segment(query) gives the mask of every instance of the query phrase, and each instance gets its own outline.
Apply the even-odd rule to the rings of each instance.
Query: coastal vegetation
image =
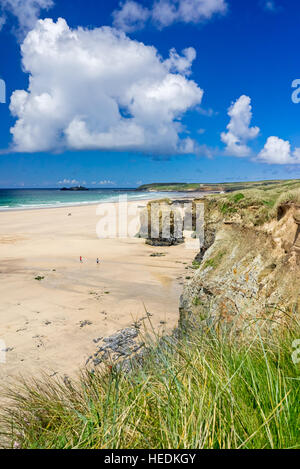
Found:
[[[235,340],[219,329],[191,330],[177,339],[171,337],[157,340],[157,344],[149,348],[141,366],[132,368],[130,374],[112,365],[94,375],[85,371],[77,382],[55,382],[48,380],[23,383],[8,391],[12,406],[1,415],[2,430],[13,448],[44,449],[89,448],[93,449],[180,448],[190,449],[201,448],[219,449],[286,448],[300,448],[299,433],[300,398],[299,375],[299,365],[293,364],[293,341],[300,337],[299,324],[290,322],[271,336],[263,335],[258,325],[254,336],[248,341]]]
[[[300,204],[300,180],[289,180],[287,181],[276,181],[271,184],[267,183],[258,186],[246,188],[241,192],[240,190],[227,193],[209,195],[206,197],[208,210],[219,210],[222,216],[238,215],[243,222],[257,226],[264,224],[264,223],[277,218],[279,207],[285,204]]]

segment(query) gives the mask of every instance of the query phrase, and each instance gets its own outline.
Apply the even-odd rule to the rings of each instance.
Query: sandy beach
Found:
[[[17,376],[37,376],[42,372],[50,376],[73,376],[95,350],[95,339],[108,336],[128,326],[145,316],[145,307],[152,315],[151,319],[156,330],[161,333],[170,331],[178,323],[178,305],[184,279],[187,274],[186,266],[194,260],[195,252],[182,245],[168,248],[145,246],[145,240],[137,238],[98,239],[96,228],[99,218],[94,205],[86,206],[22,211],[0,212],[0,340],[4,341],[7,351],[5,364],[0,364],[0,377],[3,383]],[[131,207],[146,205],[144,202],[130,202]],[[155,252],[165,253],[165,257],[150,257]],[[97,256],[100,260],[100,266],[96,262]],[[78,262],[81,255],[84,263]]]

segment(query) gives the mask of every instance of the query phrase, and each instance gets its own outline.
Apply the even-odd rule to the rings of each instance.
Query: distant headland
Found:
[[[90,189],[81,186],[77,186],[75,187],[69,187],[71,188],[64,187],[59,190],[63,191],[87,191]]]
[[[285,182],[273,180],[271,181],[240,182],[228,183],[214,183],[210,184],[208,183],[161,183],[147,184],[140,186],[136,189],[137,191],[156,192],[213,192],[232,192],[240,190],[259,188],[266,186],[271,186],[280,182]]]

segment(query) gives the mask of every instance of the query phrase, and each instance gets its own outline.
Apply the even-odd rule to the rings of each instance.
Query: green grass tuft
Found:
[[[237,203],[244,199],[245,198],[244,194],[240,193],[238,193],[233,196],[233,200],[236,204]]]
[[[211,268],[215,269],[220,265],[223,258],[226,254],[226,250],[222,250],[214,257],[208,260],[204,263],[204,269],[211,267]]]

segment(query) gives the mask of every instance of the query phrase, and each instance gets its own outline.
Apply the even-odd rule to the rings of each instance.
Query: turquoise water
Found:
[[[119,196],[127,195],[128,200],[137,200],[150,199],[165,197],[165,193],[150,193],[126,189],[92,189],[88,191],[80,192],[65,192],[58,189],[19,189],[15,190],[9,189],[0,189],[0,211],[55,207],[80,205],[95,204],[103,202],[118,201]]]

